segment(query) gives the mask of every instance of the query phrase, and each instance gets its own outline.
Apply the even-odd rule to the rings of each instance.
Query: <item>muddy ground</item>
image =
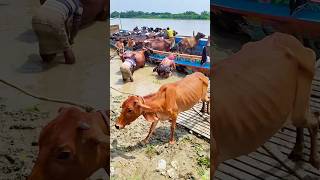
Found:
[[[151,124],[141,117],[128,126],[121,130],[118,130],[114,127],[116,118],[119,116],[121,103],[125,100],[128,95],[116,91],[126,92],[141,95],[145,95],[155,91],[164,83],[173,82],[183,77],[183,75],[177,74],[165,80],[159,79],[152,72],[153,65],[148,65],[144,68],[136,71],[133,76],[134,82],[123,83],[119,69],[121,61],[117,56],[111,62],[111,87],[115,89],[111,89],[111,109],[117,113],[112,114],[111,123],[111,168],[112,174],[111,179],[128,180],[148,180],[157,179],[161,180],[168,179],[209,179],[209,161],[210,147],[209,140],[205,140],[201,137],[192,134],[187,130],[180,126],[175,130],[176,145],[169,145],[170,127],[170,122],[161,122],[158,124],[154,134],[151,138],[150,143],[144,146],[140,143],[147,135]],[[165,162],[166,166],[162,169],[157,166]],[[114,50],[109,53],[114,55]]]

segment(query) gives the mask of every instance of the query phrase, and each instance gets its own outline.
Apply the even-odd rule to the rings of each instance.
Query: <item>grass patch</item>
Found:
[[[184,137],[179,141],[182,143],[187,143],[192,141],[191,137],[190,136],[186,136]]]
[[[206,156],[200,156],[202,157],[198,157],[197,160],[197,164],[201,167],[210,168],[210,161],[208,157]]]
[[[204,150],[202,146],[202,145],[197,143],[197,144],[194,145],[195,151],[197,152],[198,156],[200,152]]]
[[[196,160],[198,165],[200,169],[203,169],[199,172],[198,173],[200,176],[205,175],[201,173],[206,171],[205,170],[205,169],[209,169],[210,167],[210,160],[208,156],[204,153],[203,154],[204,149],[201,144],[195,144],[195,146],[194,147],[196,152],[198,156]]]
[[[198,175],[202,177],[205,173],[205,171],[202,167],[198,167],[197,170]]]
[[[150,159],[155,155],[157,154],[157,151],[153,145],[147,145],[146,150],[145,152],[148,158]]]

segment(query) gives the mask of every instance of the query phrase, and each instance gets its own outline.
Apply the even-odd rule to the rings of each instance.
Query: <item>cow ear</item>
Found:
[[[152,112],[152,108],[149,106],[140,102],[137,102],[137,106],[139,106],[143,112]]]
[[[154,121],[158,121],[159,120],[155,113],[147,113],[143,115],[145,119],[149,122],[153,123]]]

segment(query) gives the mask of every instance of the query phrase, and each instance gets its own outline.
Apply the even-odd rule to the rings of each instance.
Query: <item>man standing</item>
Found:
[[[32,19],[32,26],[38,38],[39,42],[39,50],[41,58],[44,62],[48,62],[54,59],[57,53],[64,52],[65,64],[71,64],[75,63],[75,57],[73,52],[71,46],[78,31],[80,26],[83,9],[82,5],[80,0],[47,0],[38,10]]]
[[[166,32],[167,30],[167,36],[170,41],[171,45],[170,44],[170,49],[174,47],[175,43],[175,31],[172,29],[168,27],[167,28]]]

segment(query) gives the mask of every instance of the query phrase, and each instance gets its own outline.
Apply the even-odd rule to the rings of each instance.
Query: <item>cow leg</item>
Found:
[[[304,137],[303,128],[299,127],[297,127],[296,130],[296,142],[294,147],[292,151],[289,155],[289,158],[296,161],[298,160],[302,160],[303,155],[304,143]]]
[[[171,127],[170,142],[168,142],[172,145],[175,144],[174,135],[175,130],[176,126],[176,122],[177,116],[176,116],[172,118]]]
[[[310,157],[309,161],[311,165],[315,167],[316,169],[320,169],[320,159],[318,153],[317,135],[318,128],[318,124],[315,124],[308,128],[310,135],[311,142]]]
[[[206,102],[204,101],[202,101],[202,107],[200,111],[200,112],[205,113],[205,108],[206,110],[205,105],[206,107]]]
[[[151,125],[150,130],[149,128],[149,132],[147,136],[143,141],[143,144],[147,144],[149,141],[150,137],[154,131],[155,128],[158,122],[159,121],[154,121]]]
[[[131,70],[130,73],[130,81],[133,82],[134,81],[133,78],[133,74],[134,70]]]

